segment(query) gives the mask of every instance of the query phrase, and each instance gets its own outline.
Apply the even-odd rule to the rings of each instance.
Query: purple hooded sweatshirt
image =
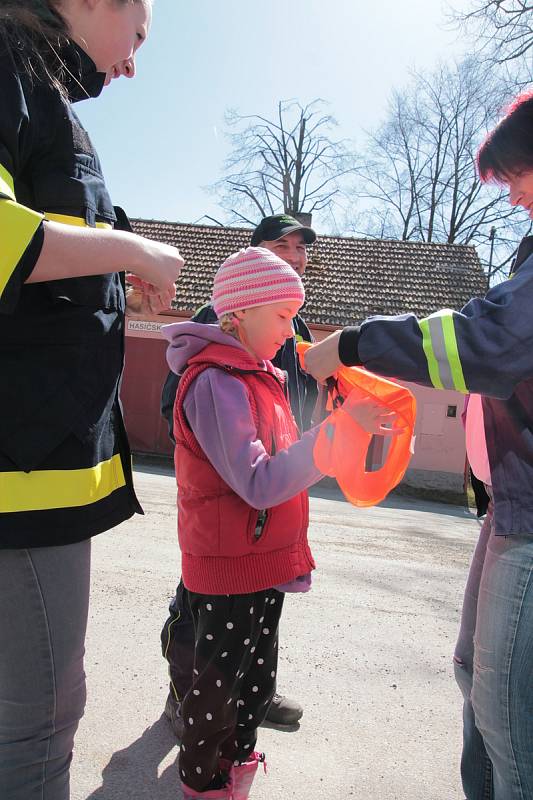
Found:
[[[313,450],[319,430],[318,426],[305,433],[299,441],[273,456],[269,455],[258,438],[245,388],[241,381],[224,371],[216,368],[207,368],[193,381],[184,399],[184,412],[191,428],[203,451],[220,476],[246,503],[258,510],[269,508],[284,502],[324,477],[314,465]],[[177,375],[183,373],[189,359],[198,354],[211,342],[223,344],[245,350],[242,344],[230,335],[221,331],[218,325],[209,325],[191,322],[185,322],[163,326],[161,332],[169,342],[167,360],[170,367]],[[310,585],[310,575],[277,589],[283,591],[306,591]],[[265,362],[258,362],[258,369],[266,369]]]

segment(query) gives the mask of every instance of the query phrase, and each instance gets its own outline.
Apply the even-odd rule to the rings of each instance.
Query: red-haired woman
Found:
[[[460,634],[454,658],[456,677],[464,697],[464,742],[461,768],[466,800],[528,800],[533,797],[533,302],[533,237],[526,237],[519,246],[511,278],[490,290],[485,298],[472,299],[460,312],[445,309],[419,321],[413,314],[395,318],[377,317],[335,334],[306,352],[306,367],[319,381],[336,371],[340,364],[363,365],[372,371],[440,388],[448,388],[481,396],[481,402],[469,403],[469,412],[476,407],[483,417],[480,436],[472,438],[469,460],[478,470],[493,497],[474,555],[465,594]],[[511,204],[522,206],[533,219],[533,93],[520,95],[482,145],[477,158],[482,181],[496,181],[508,187]]]

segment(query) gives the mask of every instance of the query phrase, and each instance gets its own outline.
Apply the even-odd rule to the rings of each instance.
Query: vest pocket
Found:
[[[50,468],[75,468],[88,465],[75,463],[65,464],[53,464],[53,451],[73,434],[81,444],[88,444],[91,439],[99,439],[100,432],[107,424],[115,396],[119,374],[120,354],[106,351],[102,348],[88,351],[84,346],[68,346],[51,348],[40,354],[37,349],[28,358],[28,351],[13,348],[11,352],[2,354],[6,362],[14,362],[6,373],[12,376],[10,386],[2,386],[0,392],[0,412],[4,421],[0,428],[0,456],[3,462],[2,469],[10,469],[10,463],[20,470],[27,472],[38,468],[48,459]],[[92,444],[86,455],[91,458]]]
[[[269,518],[269,509],[264,509],[256,512],[254,509],[250,515],[250,521],[248,531],[248,540],[250,544],[257,544],[259,540],[264,538]]]
[[[302,503],[302,495],[300,494],[281,504],[260,512],[252,509],[249,517],[248,530],[248,544],[258,551],[269,551],[279,549],[293,545],[299,540],[302,529],[306,521],[305,509]]]

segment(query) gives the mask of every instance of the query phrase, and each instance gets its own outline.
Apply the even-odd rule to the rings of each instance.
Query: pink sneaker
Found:
[[[232,800],[248,800],[251,788],[259,763],[263,763],[265,774],[266,768],[265,754],[260,752],[254,751],[250,756],[247,762],[238,766],[234,766],[233,779],[233,791]]]

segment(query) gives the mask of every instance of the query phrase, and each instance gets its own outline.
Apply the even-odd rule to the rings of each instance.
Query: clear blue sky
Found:
[[[224,216],[215,199],[202,189],[220,177],[228,145],[223,135],[225,110],[230,107],[245,113],[273,116],[278,100],[296,98],[303,104],[319,97],[330,103],[329,111],[340,122],[335,136],[362,141],[364,129],[379,124],[391,89],[406,83],[409,67],[431,70],[439,59],[445,60],[461,54],[466,45],[445,24],[446,5],[439,0],[293,0],[289,3],[278,0],[155,0],[152,33],[138,55],[135,80],[117,79],[98,99],[78,104],[76,108],[99,153],[114,202],[123,206],[131,216],[193,223],[206,213],[219,219]],[[465,7],[467,0],[454,0],[455,6]]]

